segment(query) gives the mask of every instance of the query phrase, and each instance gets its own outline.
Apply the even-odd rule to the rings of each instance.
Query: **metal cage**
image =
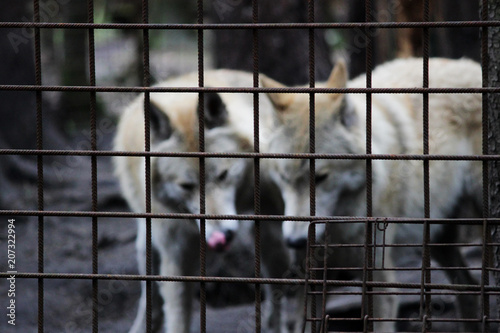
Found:
[[[80,328],[97,332],[99,328],[99,283],[106,280],[146,281],[149,296],[146,315],[148,332],[152,329],[152,284],[156,281],[188,281],[200,285],[200,332],[207,332],[207,315],[206,283],[251,284],[255,286],[255,301],[253,317],[253,328],[257,333],[263,331],[261,289],[265,284],[285,284],[305,289],[304,317],[311,332],[350,329],[365,332],[372,331],[374,321],[396,321],[405,328],[427,332],[443,323],[477,322],[485,333],[491,331],[499,321],[489,308],[500,289],[490,281],[490,273],[497,272],[489,253],[499,245],[491,240],[491,231],[498,225],[498,220],[489,216],[488,169],[490,161],[498,161],[500,156],[488,154],[488,94],[499,93],[499,88],[488,87],[488,35],[484,33],[488,28],[500,26],[500,21],[489,20],[488,11],[484,9],[478,21],[430,21],[429,0],[424,0],[424,20],[420,22],[375,22],[370,14],[373,9],[372,0],[365,0],[366,22],[318,23],[314,20],[314,1],[308,1],[308,23],[259,23],[257,1],[252,1],[253,22],[242,24],[215,24],[203,22],[203,0],[197,0],[197,22],[193,24],[150,23],[148,16],[148,0],[142,0],[142,22],[136,24],[122,23],[94,23],[94,1],[88,0],[88,23],[43,23],[40,18],[40,0],[33,0],[34,20],[26,22],[0,22],[0,35],[5,28],[33,29],[34,56],[36,77],[34,85],[0,85],[1,91],[27,91],[36,93],[36,149],[0,149],[0,154],[6,156],[31,156],[37,159],[37,208],[30,210],[1,210],[0,215],[5,218],[23,216],[38,218],[38,259],[36,272],[12,272],[5,270],[0,275],[4,280],[14,274],[17,280],[33,280],[37,282],[37,320],[39,333],[44,331],[44,319],[51,314],[44,312],[44,286],[50,279],[66,279],[89,280],[92,284],[91,327]],[[201,116],[199,124],[199,152],[152,152],[149,141],[150,123],[149,97],[155,92],[199,93],[200,106],[207,92],[245,93],[254,95],[254,110],[257,115],[259,93],[282,92],[310,94],[310,152],[298,154],[261,153],[259,149],[258,121],[254,138],[254,151],[249,153],[212,153],[204,151],[204,122]],[[151,213],[150,173],[146,173],[146,213],[99,211],[98,206],[98,158],[110,156],[134,156],[143,158],[147,168],[152,157],[187,157],[200,159],[200,214]],[[429,94],[445,94],[449,93],[477,93],[483,95],[483,154],[466,156],[429,155]],[[429,88],[428,73],[430,29],[455,27],[476,27],[482,30],[482,56],[483,86],[469,89]],[[315,154],[314,127],[314,94],[347,92],[367,95],[366,113],[367,129],[366,154],[358,155]],[[423,100],[424,130],[422,155],[403,155],[373,154],[371,147],[371,111],[371,94],[421,94]],[[462,160],[477,161],[483,165],[483,217],[474,219],[430,219],[429,162],[443,160]],[[354,89],[337,89],[315,88],[314,31],[318,29],[350,29],[358,28],[366,35],[366,88]],[[419,219],[373,218],[371,185],[372,181],[371,162],[375,160],[395,160],[422,161],[424,173],[425,216]],[[424,80],[419,88],[392,89],[371,87],[374,41],[370,31],[374,29],[398,29],[417,28],[423,31]],[[315,199],[314,164],[317,159],[357,159],[366,161],[367,173],[367,218],[315,216]],[[259,71],[257,45],[257,32],[265,33],[269,29],[308,29],[310,38],[309,61],[309,88],[258,88]],[[248,29],[254,32],[254,86],[242,88],[204,88],[204,31],[216,29]],[[255,213],[251,215],[219,216],[205,214],[205,171],[203,161],[207,158],[241,158],[254,160],[255,171]],[[260,163],[261,159],[304,159],[309,161],[311,173],[310,192],[311,216],[288,216],[262,215],[260,209]],[[248,278],[207,276],[206,267],[205,221],[212,219],[255,220],[255,262],[255,277]],[[117,93],[139,93],[144,95],[146,144],[143,151],[129,152],[98,150],[96,128],[96,94],[104,92]],[[197,219],[201,221],[200,253],[200,276],[163,276],[154,274],[152,265],[151,221],[158,218]],[[197,32],[198,48],[198,87],[151,87],[149,33],[154,30],[189,30]],[[90,149],[48,150],[43,145],[43,113],[42,92],[88,92],[90,100],[90,122],[91,140]],[[143,86],[96,86],[95,42],[94,32],[99,29],[141,30],[143,46]],[[98,227],[100,218],[129,219],[146,218],[146,274],[100,274],[98,267]],[[309,223],[309,237],[305,277],[262,278],[261,261],[260,224],[264,220],[293,220],[299,223]],[[42,85],[42,66],[41,31],[47,29],[81,29],[88,32],[88,43],[90,84],[85,86]],[[50,272],[44,266],[45,233],[44,228],[46,218],[59,216],[92,219],[92,272],[86,274]],[[43,159],[48,156],[83,156],[91,159],[91,179],[92,211],[76,211],[69,207],[63,211],[51,211],[44,209],[44,182]],[[456,246],[476,248],[482,253],[477,267],[434,267],[431,263],[430,250],[440,246]],[[441,297],[454,297],[461,294],[469,294],[480,298],[481,317],[470,319],[436,315],[434,299]],[[431,243],[429,234],[430,226],[435,224],[478,225],[482,228],[480,240],[474,243],[441,244]],[[399,318],[375,318],[373,314],[374,296],[386,293],[417,299],[418,312],[407,316],[401,313]],[[317,241],[315,237],[315,228],[322,224],[327,233],[330,225],[343,223],[359,223],[365,228],[365,242],[358,244],[339,244]],[[377,264],[388,247],[401,248],[419,247],[422,252],[422,261],[419,266],[403,267],[386,267],[384,263]],[[423,243],[386,244],[376,241],[395,223],[421,226],[423,233]],[[328,267],[326,259],[335,248],[356,247],[364,251],[365,263],[364,267]],[[459,271],[468,269],[478,274],[480,280],[479,285],[455,285],[447,282],[435,283],[431,280],[431,273],[442,270]],[[391,284],[374,280],[373,272],[386,269],[413,274],[419,279]],[[330,279],[328,274],[351,270],[362,271],[362,280]],[[339,294],[353,299],[341,305],[353,311],[339,315],[336,299]],[[483,0],[483,6],[487,7],[487,1]]]

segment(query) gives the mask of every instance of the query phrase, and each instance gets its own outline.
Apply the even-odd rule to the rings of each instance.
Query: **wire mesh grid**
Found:
[[[146,331],[153,331],[152,283],[156,281],[197,282],[200,286],[200,332],[207,332],[206,283],[213,282],[255,284],[255,332],[262,331],[261,285],[303,285],[306,291],[303,330],[327,331],[340,321],[356,322],[361,332],[373,331],[373,323],[378,321],[417,322],[421,331],[431,331],[433,322],[477,322],[482,331],[490,331],[491,325],[499,320],[490,314],[490,296],[498,295],[499,287],[490,284],[489,274],[494,271],[489,254],[492,248],[499,245],[490,241],[491,228],[498,224],[498,220],[489,217],[488,186],[488,161],[500,160],[500,155],[488,155],[488,111],[487,94],[500,92],[500,88],[488,87],[488,27],[500,27],[500,22],[489,20],[487,11],[483,10],[481,20],[458,22],[430,22],[429,0],[424,1],[424,22],[374,22],[372,0],[365,0],[365,23],[315,23],[315,1],[308,1],[308,23],[259,23],[258,1],[252,1],[252,24],[206,24],[203,19],[204,3],[197,0],[197,24],[150,24],[148,0],[142,0],[142,22],[137,24],[94,24],[94,1],[88,0],[88,23],[54,23],[40,22],[40,1],[34,0],[33,22],[0,22],[0,28],[33,28],[34,40],[36,81],[34,85],[0,85],[0,91],[32,91],[36,93],[36,149],[0,149],[0,155],[28,155],[37,157],[37,181],[38,205],[36,210],[1,210],[0,216],[36,216],[38,220],[38,271],[34,273],[17,272],[16,277],[20,279],[36,279],[38,283],[38,332],[44,332],[44,320],[47,315],[44,311],[44,284],[47,279],[87,279],[92,281],[92,332],[99,331],[98,300],[99,282],[108,279],[146,281]],[[483,94],[482,155],[446,155],[429,153],[429,94],[451,94],[478,93]],[[482,87],[468,88],[429,88],[430,28],[478,27],[482,29]],[[483,205],[481,219],[431,219],[429,180],[429,165],[430,161],[477,161],[483,164]],[[366,154],[330,154],[316,153],[315,137],[315,97],[325,93],[349,93],[366,95]],[[421,94],[423,102],[423,154],[375,154],[372,150],[372,94]],[[314,35],[315,29],[348,29],[361,28],[366,35],[366,88],[315,88]],[[425,217],[416,220],[373,217],[372,162],[377,160],[395,160],[422,161],[424,172]],[[420,88],[372,88],[373,46],[372,29],[396,29],[418,28],[423,30],[423,82]],[[264,93],[300,93],[309,95],[309,153],[275,153],[261,152],[259,140],[259,100]],[[253,152],[231,153],[205,152],[205,123],[203,106],[205,94],[211,92],[253,94],[254,122]],[[259,68],[258,45],[259,35],[269,29],[309,29],[309,87],[271,88],[259,87]],[[366,218],[333,218],[328,216],[316,216],[316,161],[321,159],[366,161]],[[251,29],[253,34],[253,87],[240,88],[204,87],[204,31],[216,29]],[[150,132],[150,94],[161,93],[199,93],[198,152],[165,152],[151,151]],[[251,278],[235,278],[206,276],[206,221],[216,219],[255,220],[255,276]],[[96,95],[100,92],[130,92],[143,94],[145,146],[141,151],[106,151],[97,149],[96,136]],[[90,93],[90,111],[91,148],[87,150],[44,150],[42,125],[43,113],[42,93],[49,91],[73,91]],[[310,215],[306,216],[261,215],[260,181],[261,161],[271,159],[303,159],[309,162]],[[206,175],[205,162],[206,158],[242,158],[252,160],[254,169],[254,215],[215,215],[206,213],[205,180]],[[121,29],[142,30],[143,50],[143,87],[96,86],[95,47],[94,32],[99,29]],[[90,217],[92,221],[92,274],[66,274],[46,272],[44,268],[44,219],[53,216]],[[181,30],[196,30],[198,41],[198,87],[167,87],[151,86],[149,34],[151,30]],[[200,220],[200,276],[165,276],[153,274],[152,249],[152,220],[168,218]],[[98,268],[98,247],[99,219],[104,217],[121,218],[144,218],[146,229],[146,275],[100,274]],[[151,206],[151,161],[153,157],[197,158],[199,162],[200,196],[199,214],[153,212]],[[44,29],[83,29],[88,31],[88,44],[90,84],[85,86],[42,85],[42,58],[40,31]],[[98,211],[97,159],[101,156],[135,156],[145,158],[145,213]],[[305,278],[263,278],[261,270],[262,249],[261,244],[261,224],[264,220],[310,222],[308,249]],[[90,156],[91,160],[92,211],[50,211],[44,209],[44,179],[43,158],[52,155]],[[433,283],[431,277],[435,270],[461,271],[463,267],[432,267],[430,249],[448,246],[480,247],[482,255],[480,266],[466,268],[479,274],[479,285]],[[433,312],[433,297],[441,295],[456,295],[469,294],[480,298],[480,314],[474,318],[452,318],[435,316]],[[404,318],[377,318],[374,314],[376,296],[385,294],[419,296],[420,310],[416,316]],[[452,244],[438,244],[431,242],[430,229],[435,224],[476,224],[482,227],[481,239],[474,243]],[[389,244],[377,242],[394,223],[420,224],[423,232],[422,243]],[[420,247],[422,252],[422,264],[417,267],[386,267],[384,261],[386,249],[392,247],[397,248]],[[328,243],[328,233],[333,224],[363,224],[365,239],[363,243],[351,244]],[[351,247],[363,250],[365,264],[361,267],[328,267],[328,259],[334,249]],[[341,294],[356,297],[355,304],[360,304],[361,314],[348,318],[336,317],[336,311],[328,312],[328,303]],[[420,274],[420,282],[411,283],[378,281],[374,275],[381,270],[410,271]],[[362,271],[362,280],[330,279],[330,273]],[[319,224],[325,227],[324,241],[316,241],[316,228]],[[0,276],[8,277],[10,273],[2,272]],[[487,1],[482,0],[483,8],[487,8]]]
[[[434,331],[448,330],[455,325],[475,323],[484,326],[498,321],[487,316],[470,318],[462,317],[458,314],[452,315],[446,310],[446,302],[458,307],[459,298],[464,297],[475,304],[485,304],[487,297],[498,294],[498,286],[478,284],[474,281],[467,283],[460,283],[458,278],[450,278],[467,270],[477,277],[483,269],[482,263],[476,262],[471,266],[453,266],[452,261],[449,266],[436,266],[422,267],[418,261],[409,262],[403,265],[397,265],[388,259],[387,248],[397,253],[399,249],[422,248],[422,243],[386,243],[386,232],[396,225],[448,225],[461,226],[485,223],[485,219],[416,219],[374,218],[362,219],[315,221],[309,225],[309,238],[305,282],[307,298],[304,304],[306,321],[312,323],[319,332],[343,331],[347,328],[356,331],[367,331],[374,322],[397,322],[400,331],[424,330],[426,325],[432,325]],[[381,317],[369,313],[368,297],[380,297],[371,305],[375,307],[383,306],[382,298],[388,295],[396,295],[403,298],[407,303],[412,297],[415,303],[420,303],[419,311],[410,312],[400,309],[398,317]],[[360,224],[371,242],[343,244],[323,240],[318,241],[312,236],[319,225],[325,227],[325,240],[329,233],[339,232],[339,229],[351,224]],[[348,265],[334,265],[329,261],[332,257],[353,255],[353,249],[364,250],[365,258],[362,266]],[[445,251],[454,247],[482,249],[483,244],[479,238],[475,242],[451,243],[428,242],[429,251]],[[381,280],[380,277],[367,280],[366,275],[369,270],[375,275],[385,271],[393,271],[397,277],[394,281]],[[420,276],[424,271],[430,275],[437,276],[438,282],[426,282],[425,287],[419,282]],[[424,314],[426,310],[425,303],[427,297],[431,298],[430,317]],[[349,274],[355,272],[364,272],[360,277],[348,279]],[[366,227],[370,223],[374,232],[370,234],[366,233]],[[362,304],[361,308],[350,309],[350,304]],[[317,314],[307,310],[316,304]],[[438,275],[444,273],[450,277],[449,281]],[[497,221],[490,220],[492,227]],[[344,298],[344,302],[338,302],[340,297]],[[494,242],[486,246],[497,246]],[[366,252],[372,257],[367,258]],[[398,255],[408,255],[403,252]]]

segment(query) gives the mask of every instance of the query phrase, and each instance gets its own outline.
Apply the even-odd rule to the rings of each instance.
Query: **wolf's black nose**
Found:
[[[291,237],[286,239],[287,246],[291,248],[298,249],[302,249],[306,247],[307,243],[307,238],[303,237],[305,238],[300,237],[298,238],[291,238]]]
[[[224,230],[224,234],[226,239],[226,243],[230,243],[234,237],[235,233],[233,230],[231,230],[227,229],[229,230]]]

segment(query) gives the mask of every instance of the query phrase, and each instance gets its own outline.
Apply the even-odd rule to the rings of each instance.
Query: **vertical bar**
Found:
[[[150,84],[149,48],[149,29],[143,29],[143,86],[147,88]],[[145,137],[145,153],[150,151],[150,92],[144,92],[144,115]],[[145,156],[145,203],[146,213],[151,213],[151,172],[150,168],[151,164],[150,156]],[[151,222],[151,218],[147,217],[145,222],[146,224],[146,275],[152,275],[152,265]],[[152,332],[152,281],[147,279],[146,284],[146,332]],[[149,20],[149,4],[148,0],[142,0],[142,23],[146,24]]]
[[[311,240],[314,240],[315,237],[314,232],[314,226],[311,222],[308,227],[308,245],[306,248],[305,266],[304,289],[304,317],[303,324],[301,332],[305,332],[308,318],[307,315],[307,298],[309,287],[310,289],[309,281],[311,278],[311,271],[312,273],[311,267],[312,245]],[[314,323],[314,320],[309,320],[313,323]]]
[[[365,245],[364,243],[365,258],[363,270],[362,301],[361,318],[365,319],[368,315],[368,319],[373,318],[373,302],[372,287],[367,285],[367,281],[373,281],[373,252],[372,243],[373,227],[372,222],[367,219],[365,226]],[[370,28],[366,26],[365,30],[366,44],[366,88],[372,88],[372,78],[373,44]],[[366,93],[366,154],[372,154],[372,145],[371,141],[372,135],[372,93]],[[367,217],[373,217],[372,178],[372,160],[366,159],[366,193]],[[373,7],[372,0],[365,0],[365,21],[368,23],[373,21],[372,13]],[[363,328],[364,332],[373,331],[373,322],[368,320]]]
[[[43,128],[42,119],[43,115],[42,104],[42,92],[37,89],[36,94],[36,145],[38,150],[43,149]],[[35,85],[42,86],[41,60],[41,53],[40,30],[39,28],[34,28],[35,44]],[[43,162],[43,155],[37,155],[37,182],[38,200],[37,204],[39,212],[44,209],[44,196],[43,191],[44,185]],[[44,219],[41,214],[38,218],[38,273],[44,273]],[[38,332],[44,332],[44,282],[43,278],[38,278]],[[34,13],[33,22],[40,22],[40,7],[39,0],[34,0]]]
[[[200,274],[202,277],[206,276],[206,221],[204,218],[200,218]],[[198,31],[198,83],[199,87],[204,87],[204,32],[201,27]],[[204,93],[200,91],[199,96],[198,110],[199,114],[199,152],[205,152],[205,144],[204,129],[205,125],[204,112]],[[200,214],[206,214],[205,199],[205,158],[200,156],[199,161],[200,197]],[[200,282],[200,332],[206,332],[206,286],[204,282]],[[203,0],[197,0],[197,24],[203,24]]]
[[[90,86],[96,86],[95,67],[95,48],[94,29],[90,28],[88,32],[89,52],[89,72]],[[98,274],[98,219],[95,215],[92,219],[92,274]],[[96,132],[96,92],[92,91],[90,94],[90,116],[91,138],[91,150],[96,151],[97,149]],[[98,331],[98,279],[92,279],[92,332],[97,333]],[[97,211],[97,158],[94,154],[91,158],[91,173],[92,207],[92,211]],[[87,0],[88,10],[88,23],[94,23],[94,0]]]
[[[329,230],[328,226],[329,222],[325,221],[325,234],[324,249],[323,247],[324,252],[323,273],[322,299],[322,321],[323,325],[321,325],[321,332],[328,332],[328,316],[326,310],[327,287],[328,273],[328,241],[329,237],[328,230]]]
[[[431,318],[431,296],[426,285],[431,284],[431,274],[430,267],[431,263],[430,254],[430,249],[428,245],[430,241],[430,226],[427,219],[430,218],[430,188],[429,161],[425,159],[423,163],[424,183],[424,222],[422,272],[421,281],[421,297],[420,304],[422,317]],[[423,154],[428,156],[429,152],[429,94],[425,91],[422,95],[423,101]],[[429,28],[423,27],[423,88],[429,88]],[[423,21],[428,22],[430,18],[429,5],[429,0],[424,0],[424,4]],[[422,331],[425,332],[431,330],[432,321],[428,320],[423,323]]]
[[[309,93],[309,152],[314,155],[315,152],[315,92]],[[314,28],[309,28],[309,87],[314,89],[315,85],[315,32]],[[315,158],[311,158],[309,166],[310,171],[309,175],[310,193],[310,216],[316,216],[316,199],[315,190],[316,186],[315,181]],[[315,12],[314,0],[308,0],[308,23],[314,23],[315,19]],[[316,300],[314,295],[311,295],[311,317],[316,318]],[[310,233],[309,246],[312,247],[316,239],[316,229],[314,224]],[[311,325],[311,332],[316,333],[316,325],[314,320]],[[311,269],[311,279],[315,279],[315,271]],[[311,286],[313,292],[316,288],[313,284]],[[307,294],[305,298],[306,306],[307,304]],[[309,262],[314,266],[317,264]],[[313,254],[312,258],[317,258]]]
[[[255,260],[254,264],[255,268],[255,277],[257,278],[261,277],[261,233],[260,220],[255,220],[255,232],[254,236],[255,250]],[[260,160],[257,156],[254,160],[254,214],[258,216],[261,212],[260,203]],[[253,87],[259,87],[259,52],[258,43],[259,29],[253,29],[253,45],[252,49],[253,57]],[[260,153],[260,141],[259,137],[260,133],[259,122],[259,93],[253,93],[254,123],[254,153]],[[255,284],[255,332],[260,333],[262,329],[261,320],[262,316],[261,311],[261,284]],[[258,0],[252,0],[252,21],[254,24],[258,23]]]
[[[309,150],[311,154],[315,154],[315,93],[311,92],[309,95],[309,139],[310,141]],[[309,88],[315,88],[315,43],[314,28],[309,28]],[[310,158],[310,215],[314,216],[316,212],[315,179],[315,158]],[[308,0],[308,23],[314,23],[314,0]]]
[[[483,325],[482,332],[489,332],[490,329],[488,319],[490,315],[489,297],[485,290],[485,286],[489,285],[489,271],[487,268],[490,262],[490,253],[487,244],[491,242],[491,231],[487,219],[490,215],[489,186],[490,182],[489,171],[489,162],[484,160],[482,163],[483,183],[483,210],[482,214],[484,219],[483,226],[482,260],[481,281],[481,301]],[[488,26],[483,26],[481,36],[481,48],[482,58],[481,62],[482,70],[482,87],[488,87],[489,83],[489,74],[490,62],[488,46],[489,32]],[[488,141],[489,125],[489,112],[488,93],[482,93],[482,155],[489,155]],[[489,18],[489,5],[488,0],[482,0],[481,15],[481,20],[486,22]]]

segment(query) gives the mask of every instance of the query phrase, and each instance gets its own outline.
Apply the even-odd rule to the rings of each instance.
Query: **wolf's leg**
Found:
[[[374,317],[377,318],[393,319],[397,317],[399,305],[399,300],[398,296],[392,293],[385,295],[376,295],[373,297],[374,307]],[[383,270],[376,270],[373,275],[375,281],[392,283],[396,282],[396,276],[394,270],[389,270],[394,267],[392,259],[392,252],[391,247],[384,248],[385,254],[377,254],[377,262],[375,263],[376,267],[382,267],[382,256],[384,259]],[[383,321],[374,323],[374,332],[396,332],[396,326],[394,321]],[[388,243],[391,244],[393,243],[392,231],[388,236]],[[391,290],[383,287],[383,291],[389,291]]]
[[[164,311],[166,315],[165,325],[166,329],[165,332],[170,333],[176,332],[183,333],[188,333],[190,329],[192,307],[193,289],[191,283],[181,282],[163,282],[160,286],[160,292],[166,301],[164,304]],[[161,274],[169,275],[168,273],[163,273]]]
[[[145,227],[144,220],[138,220],[138,229],[136,242],[137,256],[139,274],[144,275],[146,274],[146,250]],[[146,328],[146,281],[141,281],[141,293],[139,301],[139,305],[137,314],[129,333],[136,333],[145,332]],[[158,284],[153,281],[151,285],[152,289],[152,331],[157,333],[160,329],[163,321],[162,300],[159,294]],[[158,271],[158,263],[153,261],[153,272]]]
[[[305,319],[304,306],[306,300],[305,289],[305,285],[293,285],[288,287],[287,297],[289,298],[288,303],[291,303],[292,307],[294,310],[291,317],[287,322],[287,326],[290,332],[297,333],[303,332],[303,327]],[[289,250],[291,254],[291,261],[293,266],[291,272],[295,274],[294,278],[305,278],[306,258],[306,249],[301,249],[299,250]],[[307,310],[310,311],[311,306],[308,299]],[[310,325],[306,327],[305,332],[311,331]]]
[[[300,288],[297,292],[295,299],[296,301],[294,305],[296,307],[295,316],[293,327],[293,333],[300,333],[304,332],[303,327],[305,319],[304,310],[304,304],[306,300],[305,297],[306,297],[303,286],[300,286]],[[305,332],[309,332],[312,330],[309,323],[306,327]],[[310,312],[311,304],[309,300],[307,300],[308,304],[307,305],[308,312]]]
[[[181,224],[177,223],[163,224],[163,228],[170,228],[173,230],[161,230],[161,233],[167,237],[158,249],[160,253],[160,274],[163,276],[192,276],[199,267],[198,263],[199,253],[198,249],[199,239],[199,235],[194,235],[188,232],[184,232],[183,228],[187,226],[185,221]],[[159,284],[160,293],[164,301],[163,309],[165,316],[165,332],[170,333],[189,333],[190,328],[194,287],[192,283],[184,282],[163,282]]]
[[[467,269],[467,265],[463,256],[459,249],[453,246],[445,246],[441,247],[433,248],[432,254],[435,260],[443,267],[464,267],[464,270],[446,270],[445,273],[450,282],[458,284],[473,285],[479,284]],[[477,296],[464,294],[457,295],[459,318],[479,318],[478,308],[480,309],[479,301]],[[443,225],[439,231],[435,233],[435,237],[434,241],[438,243],[451,243],[457,239],[457,230],[456,226],[448,225]],[[460,331],[480,332],[480,324],[475,322],[461,323]]]
[[[290,264],[289,251],[286,247],[283,240],[281,226],[281,222],[268,221],[264,221],[261,225],[262,260],[266,276],[273,278],[283,278],[290,277]],[[286,286],[278,284],[266,285],[266,297],[264,314],[265,314],[264,322],[271,331],[277,333],[286,332],[286,310],[284,309],[286,296]]]
[[[163,320],[163,313],[162,306],[163,302],[159,294],[159,290],[158,283],[153,281],[151,287],[152,285],[152,332],[159,332],[161,328]],[[141,285],[141,295],[139,301],[138,313],[134,321],[133,325],[129,331],[129,333],[136,333],[145,332],[146,328],[146,282],[142,280]]]
[[[376,295],[373,297],[374,307],[374,317],[377,318],[393,319],[397,317],[399,302],[398,297],[393,294],[388,294],[386,295]],[[391,321],[383,321],[379,322],[374,322],[374,332],[396,332],[395,322]],[[388,282],[395,282],[395,276],[394,272],[388,271],[383,271],[374,274],[375,281]],[[383,291],[390,291],[384,288]]]

